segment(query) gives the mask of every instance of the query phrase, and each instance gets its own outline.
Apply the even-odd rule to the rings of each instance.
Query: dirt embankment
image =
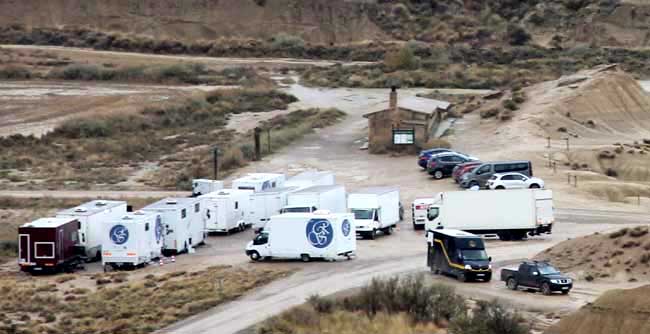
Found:
[[[625,228],[609,234],[595,234],[565,241],[537,255],[537,259],[549,261],[563,271],[569,272],[588,281],[601,280],[613,280],[619,282],[627,282],[646,281],[650,280],[650,235],[648,226],[640,226],[633,228]],[[629,332],[633,334],[642,332]]]
[[[623,334],[650,333],[650,285],[634,289],[626,290],[612,290],[605,293],[593,303],[586,306],[577,312],[563,319],[557,324],[547,330],[545,334]]]
[[[65,26],[81,26],[102,31],[116,31],[146,35],[158,38],[166,38],[195,40],[225,37],[267,38],[282,32],[300,36],[305,40],[322,43],[338,43],[383,37],[381,30],[368,19],[367,6],[358,1],[338,1],[324,0],[304,1],[282,0],[196,0],[184,1],[162,0],[127,1],[73,0],[54,0],[48,1],[29,0],[25,1],[0,1],[0,12],[4,13],[0,19],[0,25],[20,24],[28,27],[49,28]]]

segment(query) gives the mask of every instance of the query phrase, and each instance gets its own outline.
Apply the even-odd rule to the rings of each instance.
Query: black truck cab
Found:
[[[480,237],[473,234],[458,230],[444,229],[430,230],[427,233],[427,242],[428,246],[427,257],[427,264],[433,273],[438,274],[447,274],[457,277],[459,281],[480,280],[485,282],[489,282],[492,276],[491,259],[486,253],[484,243]]]

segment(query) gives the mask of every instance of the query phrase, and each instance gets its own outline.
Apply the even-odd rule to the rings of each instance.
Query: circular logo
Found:
[[[342,232],[345,237],[349,236],[351,229],[351,225],[350,223],[347,219],[343,221],[342,226]]]
[[[110,237],[113,242],[118,245],[121,245],[127,242],[129,237],[129,233],[127,228],[125,226],[121,225],[116,225],[110,229]]]
[[[163,227],[162,223],[161,218],[160,216],[157,216],[155,225],[155,229],[156,241],[159,242],[161,241],[163,234]]]
[[[322,219],[311,219],[308,223],[306,229],[306,234],[307,238],[311,245],[317,248],[325,248],[332,242],[333,238],[333,230],[332,226],[328,220]]]

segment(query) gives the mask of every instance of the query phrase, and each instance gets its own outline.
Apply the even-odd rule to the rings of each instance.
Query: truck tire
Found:
[[[512,238],[512,236],[510,232],[500,232],[502,233],[497,233],[498,236],[501,241],[510,241]]]
[[[469,188],[476,187],[474,186],[479,186],[478,182],[476,181],[471,181],[469,184]]]
[[[542,293],[547,296],[552,294],[552,291],[549,284],[547,283],[543,283],[541,289]]]
[[[511,290],[516,290],[518,289],[518,285],[517,281],[513,278],[509,278],[506,283],[507,287]]]
[[[302,262],[310,262],[311,259],[309,255],[307,254],[301,254],[300,258]]]
[[[468,281],[467,277],[464,272],[462,272],[457,275],[457,278],[459,282],[463,282],[463,283]]]
[[[511,235],[512,240],[519,241],[520,241],[526,238],[527,234],[526,232],[513,232]]]
[[[374,229],[369,233],[369,237],[371,240],[375,240],[377,236],[377,231],[378,230]]]
[[[439,170],[436,170],[435,172],[434,170],[433,177],[438,180],[443,178],[444,176],[444,175],[443,171]]]
[[[538,184],[534,183],[530,185],[530,189],[539,189],[540,187]]]
[[[383,231],[384,234],[387,235],[391,235],[393,232],[393,227],[391,226],[386,228]]]
[[[258,252],[257,251],[253,251],[249,256],[250,257],[252,261],[258,262],[262,260],[262,258]]]

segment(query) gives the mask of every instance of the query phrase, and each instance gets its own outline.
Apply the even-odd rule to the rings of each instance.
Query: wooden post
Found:
[[[570,173],[566,174],[568,175],[568,181],[567,181],[570,186],[571,182],[571,174]]]
[[[551,138],[549,135],[547,138],[547,148],[551,148]]]
[[[556,174],[557,170],[557,164],[554,160],[553,162],[553,173]]]
[[[570,139],[568,136],[566,139],[565,137],[566,143],[566,150],[569,151],[570,151],[570,142],[569,144]]]
[[[272,152],[271,135],[271,128],[268,128],[267,131],[267,139],[268,153],[271,154]]]
[[[254,138],[255,160],[257,161],[261,160],[261,143],[260,138],[261,130],[259,127],[255,127],[254,130]]]
[[[577,189],[578,185],[578,177],[576,174],[574,177],[574,185]]]
[[[213,149],[213,172],[214,180],[218,180],[218,154],[219,150],[217,146],[216,145]]]

